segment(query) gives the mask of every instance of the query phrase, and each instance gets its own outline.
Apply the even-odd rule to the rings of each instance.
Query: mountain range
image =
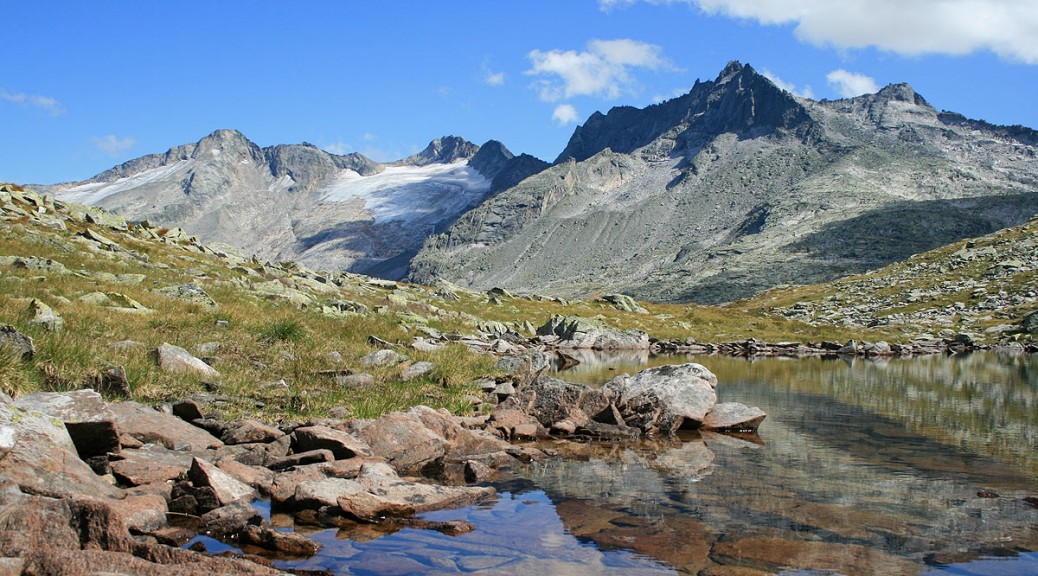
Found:
[[[377,163],[358,153],[336,156],[308,143],[260,148],[236,130],[218,130],[197,142],[126,162],[85,181],[37,188],[65,200],[107,208],[131,219],[184,228],[208,243],[223,243],[270,261],[297,261],[319,269],[348,270],[369,275],[400,278],[407,272],[408,262],[428,235],[445,229],[458,215],[548,164],[526,155],[516,157],[501,143],[492,140],[480,147],[454,135],[434,140],[423,151],[394,163]]]
[[[127,162],[87,181],[44,188],[59,198],[104,206],[130,218],[183,227],[207,242],[226,242],[260,257],[431,284],[439,278],[476,289],[495,287],[560,295],[624,292],[649,301],[722,302],[748,296],[777,285],[824,281],[877,267],[944,244],[1022,223],[1038,210],[1038,133],[1028,128],[996,126],[935,109],[908,84],[892,84],[873,94],[832,101],[815,101],[790,95],[748,65],[732,61],[714,80],[697,82],[686,95],[641,109],[624,106],[590,116],[551,165],[526,155],[515,156],[495,140],[478,147],[456,136],[435,140],[421,153],[394,163],[376,163],[359,154],[333,155],[307,144],[260,148],[235,131],[218,131],[198,142]]]

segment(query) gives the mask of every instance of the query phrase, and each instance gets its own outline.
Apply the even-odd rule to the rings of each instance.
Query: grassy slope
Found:
[[[34,339],[38,355],[25,362],[0,349],[0,390],[16,396],[39,390],[68,390],[91,384],[107,366],[124,366],[135,399],[145,402],[169,401],[212,389],[228,398],[223,408],[227,416],[253,414],[269,420],[324,415],[332,408],[345,407],[355,416],[368,417],[417,404],[445,407],[459,414],[469,411],[480,390],[470,382],[479,377],[495,375],[495,359],[455,343],[432,353],[409,349],[410,342],[427,328],[476,335],[481,321],[501,321],[513,327],[524,321],[538,327],[553,314],[600,315],[616,327],[640,329],[657,338],[717,342],[755,337],[770,341],[795,340],[897,339],[895,333],[828,324],[795,322],[773,313],[773,308],[796,301],[825,298],[832,285],[775,290],[762,297],[725,307],[645,304],[649,314],[620,312],[602,301],[561,302],[532,297],[490,297],[486,294],[455,290],[457,299],[444,297],[444,290],[399,284],[391,287],[357,275],[318,275],[291,265],[243,261],[202,248],[187,238],[160,229],[131,226],[125,232],[85,221],[81,208],[54,205],[30,194],[27,201],[5,199],[0,192],[0,204],[8,205],[0,222],[0,257],[39,257],[61,262],[68,274],[0,264],[0,324],[10,324]],[[201,343],[219,342],[214,365],[222,374],[215,384],[194,376],[159,371],[151,351],[165,341],[192,350]],[[383,368],[362,367],[360,358],[376,349],[367,341],[370,335],[399,345],[411,362],[429,360],[438,366],[431,374],[406,382],[399,377],[405,365]],[[84,302],[80,297],[96,291],[125,294],[153,312],[134,314]],[[216,309],[157,294],[158,289],[194,282],[219,303]],[[31,299],[39,299],[54,308],[67,323],[58,334],[30,322],[29,310]],[[348,389],[320,371],[345,370],[374,374],[374,386]],[[255,291],[264,283],[296,288],[308,300],[305,306]],[[321,304],[344,299],[369,307],[368,313],[339,315],[322,314]],[[101,250],[80,238],[89,229],[115,242],[121,249]],[[140,344],[120,349],[111,344],[129,340]],[[131,274],[145,275],[139,284],[127,280]],[[342,361],[329,357],[337,351]]]

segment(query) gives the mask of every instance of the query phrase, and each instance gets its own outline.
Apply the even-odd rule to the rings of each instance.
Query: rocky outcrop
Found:
[[[492,410],[489,423],[510,437],[544,436],[550,433],[615,438],[662,434],[671,435],[684,428],[720,431],[755,431],[766,415],[759,408],[749,408],[737,403],[716,404],[717,377],[702,365],[690,363],[647,369],[632,376],[622,375],[597,388],[573,384],[542,375],[520,387]]]
[[[590,349],[599,350],[630,349],[648,349],[650,345],[648,334],[632,330],[624,331],[618,330],[599,320],[574,316],[553,315],[548,322],[537,329],[537,334],[541,336],[555,336],[558,340],[554,343],[561,348]]]

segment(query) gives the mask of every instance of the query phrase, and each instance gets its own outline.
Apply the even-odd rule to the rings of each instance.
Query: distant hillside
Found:
[[[427,283],[442,278],[480,290],[494,286],[562,295],[622,292],[650,301],[718,303],[750,296],[776,285],[821,282],[872,269],[946,244],[1021,223],[1038,211],[1038,133],[1028,128],[994,126],[933,108],[907,84],[890,85],[876,93],[843,100],[818,102],[791,96],[747,65],[733,62],[712,81],[698,82],[687,95],[642,109],[620,107],[592,115],[574,134],[554,166],[489,199],[457,220],[448,231],[430,238],[412,262],[410,280]]]
[[[307,143],[260,148],[236,130],[219,130],[195,143],[175,147],[163,154],[153,154],[126,162],[86,181],[40,188],[62,199],[104,207],[134,220],[147,220],[160,225],[185,228],[206,242],[222,242],[270,260],[298,261],[316,267],[374,274],[395,279],[407,273],[409,261],[427,235],[445,229],[458,215],[480,203],[486,197],[548,165],[526,156],[515,157],[500,142],[490,141],[482,148],[453,135],[434,140],[422,151],[398,162],[381,164],[358,154],[333,155]]]

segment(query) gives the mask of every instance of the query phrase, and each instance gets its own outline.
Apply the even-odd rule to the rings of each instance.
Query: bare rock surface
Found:
[[[236,479],[230,474],[210,463],[194,457],[187,473],[188,477],[196,487],[205,486],[212,488],[219,504],[223,506],[242,500],[251,500],[257,496],[256,491],[248,485]]]
[[[190,354],[186,349],[164,342],[156,351],[158,365],[163,370],[169,372],[181,372],[196,373],[208,378],[218,378],[220,375],[218,371],[199,359]]]
[[[40,392],[20,397],[13,405],[23,410],[39,412],[63,422],[80,456],[86,458],[118,452],[120,447],[118,429],[113,415],[100,395],[95,390],[85,389],[65,393],[49,392]]]
[[[200,451],[209,448],[217,448],[223,445],[221,441],[205,431],[169,414],[164,413],[135,402],[127,401],[110,405],[120,431],[133,437],[144,443],[158,443],[171,450],[187,449],[193,451]]]
[[[734,431],[738,432],[755,431],[767,415],[760,409],[755,407],[748,407],[739,403],[716,403],[701,423],[704,430],[725,431]]]

